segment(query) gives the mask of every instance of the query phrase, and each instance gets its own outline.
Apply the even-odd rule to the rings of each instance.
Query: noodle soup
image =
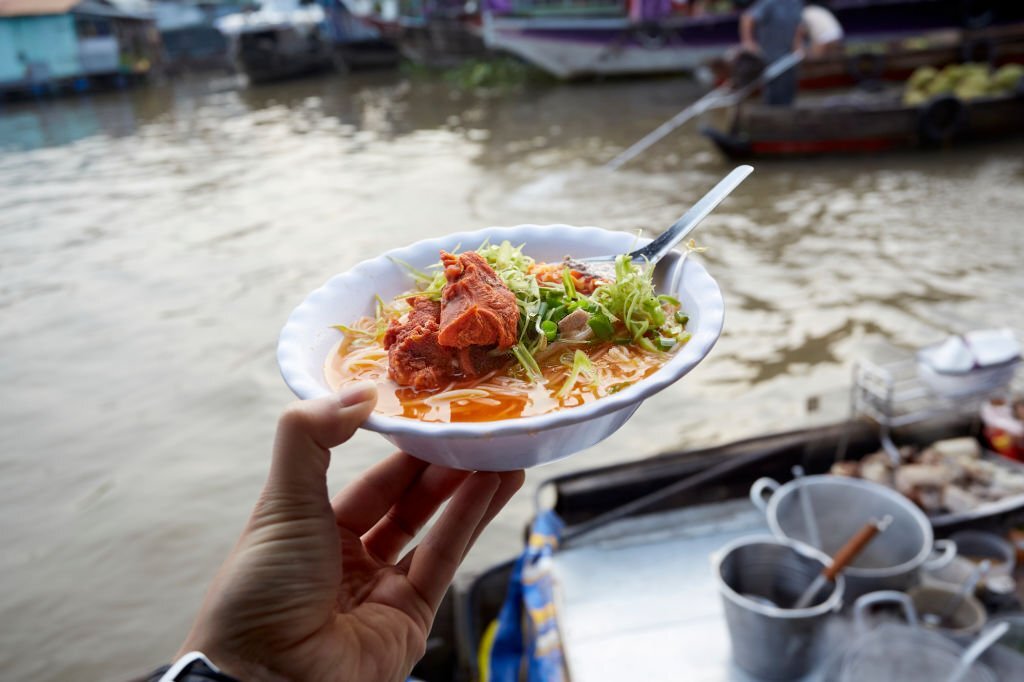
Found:
[[[336,391],[347,384],[364,380],[374,380],[378,385],[379,396],[376,411],[387,416],[398,416],[433,422],[480,422],[538,415],[585,404],[614,393],[652,374],[671,357],[667,353],[647,351],[636,347],[605,343],[589,349],[588,356],[596,371],[594,380],[577,380],[568,391],[559,394],[572,370],[573,349],[557,350],[538,360],[544,380],[530,381],[510,363],[508,367],[493,371],[478,379],[455,381],[438,391],[422,391],[400,386],[388,377],[388,352],[379,346],[348,350],[346,341],[342,341],[328,356],[325,371],[329,386]]]
[[[534,416],[585,405],[611,395],[653,374],[690,339],[679,300],[654,292],[651,266],[620,257],[616,262],[615,279],[604,279],[563,263],[537,263],[507,242],[456,255],[443,251],[433,274],[409,269],[416,286],[389,303],[378,298],[376,315],[335,327],[343,336],[326,358],[323,375],[332,391],[357,381],[372,380],[379,385],[378,413],[428,422],[484,422]]]

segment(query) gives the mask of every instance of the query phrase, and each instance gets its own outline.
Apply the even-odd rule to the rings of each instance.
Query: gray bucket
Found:
[[[715,576],[721,593],[732,646],[733,659],[740,668],[754,676],[766,679],[794,679],[804,675],[821,660],[825,621],[841,607],[845,581],[841,575],[832,587],[823,589],[816,603],[804,609],[779,608],[794,603],[815,578],[831,562],[828,556],[801,543],[769,536],[752,536],[738,539],[722,548],[713,558]]]

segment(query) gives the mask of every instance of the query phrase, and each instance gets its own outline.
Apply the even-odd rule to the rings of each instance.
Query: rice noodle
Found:
[[[346,354],[345,358],[341,364],[340,371],[344,373],[353,373],[361,368],[382,370],[385,374],[387,370],[387,351],[377,345],[353,350]]]
[[[335,390],[348,383],[363,380],[374,380],[379,386],[378,412],[394,416],[401,416],[427,421],[489,421],[535,415],[582,405],[600,399],[652,374],[669,358],[670,354],[651,352],[635,346],[609,344],[571,344],[559,341],[544,350],[544,359],[538,358],[544,380],[536,383],[528,381],[511,358],[507,366],[476,379],[453,382],[438,391],[418,391],[397,385],[388,377],[387,354],[378,339],[361,336],[357,341],[347,335],[328,357],[324,370],[330,386]],[[570,375],[570,367],[562,362],[564,354],[570,366],[575,349],[583,349],[593,364],[596,382],[579,381],[561,399],[556,395]]]
[[[433,405],[445,402],[450,402],[456,400],[465,400],[477,398],[487,398],[489,395],[489,391],[478,388],[465,388],[467,389],[449,390],[433,394],[423,400],[427,405]]]

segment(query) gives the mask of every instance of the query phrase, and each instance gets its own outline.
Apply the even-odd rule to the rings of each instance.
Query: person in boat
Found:
[[[328,496],[327,473],[332,448],[348,440],[373,409],[376,401],[376,385],[368,382],[347,387],[336,396],[296,403],[284,412],[279,422],[268,479],[241,537],[213,581],[174,664],[157,669],[146,681],[348,680],[362,682],[405,680],[425,650],[427,635],[441,600],[472,543],[524,482],[523,471],[497,473],[461,471],[428,464],[401,452],[381,461],[332,499]],[[406,552],[406,547],[447,499],[449,505],[415,548]]]
[[[768,65],[792,51],[801,51],[804,37],[804,31],[802,22],[803,0],[755,0],[740,16],[740,27],[741,48],[757,55]],[[798,87],[798,74],[795,66],[765,85],[764,90],[765,103],[774,106],[790,106],[795,99]]]
[[[672,0],[672,5],[673,13],[680,14],[687,16],[702,16],[707,13],[707,0]]]
[[[802,14],[802,20],[808,44],[807,55],[812,58],[819,58],[824,56],[842,54],[843,48],[844,32],[840,23],[833,13],[821,2],[808,0]]]

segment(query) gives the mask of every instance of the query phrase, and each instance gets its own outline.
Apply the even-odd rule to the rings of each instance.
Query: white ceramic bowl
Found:
[[[989,394],[1010,384],[1014,377],[1019,363],[1019,359],[988,367],[977,368],[962,372],[940,372],[919,357],[917,364],[918,376],[933,393],[948,398],[964,398]]]
[[[687,328],[693,337],[655,374],[617,393],[582,406],[542,415],[480,423],[441,423],[372,414],[362,427],[379,433],[399,448],[423,460],[461,469],[497,471],[525,468],[557,460],[598,443],[620,428],[645,399],[681,378],[705,357],[719,337],[724,319],[724,302],[716,282],[694,258],[672,253],[656,268],[656,290],[678,297],[690,318]],[[359,264],[312,292],[291,314],[280,335],[277,353],[283,379],[298,397],[308,399],[331,394],[323,372],[326,356],[341,337],[330,325],[349,322],[373,313],[375,294],[388,300],[410,289],[414,282],[392,258],[423,268],[438,260],[440,249],[473,249],[483,242],[524,244],[524,253],[540,261],[558,261],[568,254],[578,257],[627,252],[645,242],[630,234],[589,227],[523,225],[460,233],[416,243]]]

